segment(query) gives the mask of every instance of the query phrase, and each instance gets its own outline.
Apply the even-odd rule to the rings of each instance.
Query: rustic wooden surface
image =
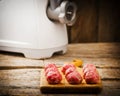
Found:
[[[115,0],[73,0],[77,5],[78,6],[77,17],[76,23],[71,28],[68,33],[69,34],[70,42],[74,43],[78,43],[83,42],[81,43],[88,42],[120,42],[120,24],[119,20],[120,14],[120,2]]]
[[[93,93],[93,92],[95,93],[99,93],[101,91],[102,87],[102,82],[100,78],[99,81],[97,84],[87,84],[84,79],[83,79],[81,84],[69,84],[65,78],[66,77],[62,74],[61,70],[61,67],[59,67],[59,72],[61,72],[62,78],[62,80],[60,84],[54,84],[56,85],[52,84],[48,84],[48,83],[46,79],[45,75],[41,75],[40,80],[40,89],[42,93],[56,93],[54,92],[61,93],[73,93],[71,94],[78,93]],[[83,75],[82,70],[82,68],[77,68],[77,71],[80,72],[81,76]],[[41,69],[41,74],[45,74],[44,68],[42,71]]]
[[[116,0],[99,0],[99,20],[98,24],[99,22],[98,27],[99,25],[98,30],[98,41],[102,42],[111,41],[120,41],[120,23],[118,19],[119,19],[120,15],[120,3],[115,1]]]
[[[0,95],[20,95],[41,96],[86,96],[120,96],[120,43],[90,43],[86,44],[82,43],[84,44],[71,44],[68,46],[68,50],[66,54],[62,55],[55,55],[51,58],[42,60],[35,60],[24,58],[23,55],[14,53],[0,52]],[[102,93],[96,94],[42,94],[40,91],[40,76],[41,70],[44,66],[44,64],[51,62],[56,63],[58,67],[59,66],[60,66],[66,62],[69,62],[73,60],[75,58],[82,59],[84,62],[84,64],[88,63],[92,63],[95,64],[100,74],[102,80],[103,88],[101,92]]]

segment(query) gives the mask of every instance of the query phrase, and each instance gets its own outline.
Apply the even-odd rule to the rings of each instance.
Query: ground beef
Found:
[[[93,64],[87,64],[83,66],[83,77],[85,80],[87,84],[95,84],[99,82],[99,75],[96,68]]]
[[[78,84],[82,83],[82,78],[79,72],[78,71],[74,71],[72,72],[68,73],[70,74],[65,75],[65,77],[68,82],[68,83],[73,84]]]
[[[44,67],[46,79],[47,80],[49,84],[57,84],[61,82],[62,78],[62,76],[59,71],[55,64],[49,64],[45,65],[45,69]]]
[[[97,72],[91,71],[89,73],[88,71],[84,77],[85,80],[87,84],[95,84],[99,82],[99,74]]]
[[[45,72],[45,76],[47,76],[47,74],[51,71],[58,71],[58,69],[56,68],[47,68]]]
[[[57,84],[61,82],[62,78],[61,74],[60,74],[56,71],[52,71],[48,72],[48,73],[46,77],[47,80],[49,84]]]
[[[68,82],[68,83],[73,84],[77,84],[82,83],[82,77],[78,71],[77,71],[76,67],[72,64],[65,64],[64,66],[63,64],[62,70],[61,70],[65,76],[65,77]]]
[[[68,68],[65,72],[65,75],[67,75],[76,70],[76,68],[72,67]]]
[[[45,64],[44,70],[46,71],[48,68],[57,68],[55,64],[49,63],[51,64]]]
[[[76,68],[73,64],[64,64],[61,71],[62,71],[63,74],[65,74],[66,70],[71,67]]]
[[[87,69],[89,69],[96,70],[96,69],[95,65],[91,64],[87,64],[83,66],[83,72]]]

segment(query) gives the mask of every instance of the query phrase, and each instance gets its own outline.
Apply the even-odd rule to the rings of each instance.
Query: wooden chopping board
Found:
[[[102,82],[100,78],[99,83],[95,84],[87,84],[83,78],[83,80],[81,84],[76,84],[72,85],[74,84],[69,84],[65,78],[65,77],[61,72],[62,76],[62,80],[60,84],[49,84],[46,79],[45,75],[44,70],[41,71],[40,84],[40,89],[42,93],[99,93],[101,91],[102,87]],[[78,68],[79,72],[82,74],[81,68]]]

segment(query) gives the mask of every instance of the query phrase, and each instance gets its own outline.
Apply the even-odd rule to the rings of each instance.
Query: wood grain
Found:
[[[20,70],[16,69],[18,70],[1,70],[0,73],[0,81],[1,79],[0,86],[1,88],[5,88],[7,90],[3,90],[0,92],[4,92],[2,93],[6,92],[6,94],[9,89],[11,90],[13,94],[30,94],[33,92],[33,93],[37,94],[40,93],[40,89],[39,91],[37,90],[41,87],[39,86],[40,84],[40,72],[41,72],[40,70],[32,69],[18,69]],[[103,79],[102,82],[105,88],[115,89],[119,89],[120,87],[119,81],[117,80],[120,80],[119,72],[120,70],[116,71],[116,69],[111,70],[111,69],[109,70],[105,69],[102,69],[98,70],[101,76],[102,76],[101,78]],[[108,78],[104,80],[105,77]],[[32,90],[33,90],[32,92],[31,91]]]
[[[15,70],[0,70],[0,77],[1,83],[0,81],[0,86],[13,86],[17,87],[21,86],[19,87],[23,86],[24,88],[24,86],[29,87],[35,86],[39,87],[40,73],[40,69],[15,69],[17,70],[13,69]],[[101,77],[101,79],[106,80],[120,80],[120,74],[119,76],[120,72],[120,69],[98,69],[99,73]]]
[[[111,0],[99,0],[99,22],[98,26],[99,24],[98,33],[98,41],[101,42],[116,42],[120,41],[120,33],[119,35],[120,31],[120,24],[119,20],[120,14],[120,8],[119,4],[120,5],[119,1]]]
[[[71,41],[72,43],[81,42],[97,42],[97,34],[98,36],[97,29],[97,20],[98,22],[97,10],[96,5],[97,7],[96,3],[97,4],[96,0],[76,0],[76,3],[78,7],[77,15],[77,19],[75,24],[74,25],[73,27],[72,25],[71,34]]]
[[[40,68],[44,66],[43,61],[44,60],[34,60],[26,58],[22,55],[18,53],[16,53],[4,52],[0,51],[0,67],[1,69],[5,69],[10,68],[8,69],[15,68],[27,68],[25,67],[30,68],[34,68],[32,67],[36,68]]]
[[[78,8],[77,15],[77,19],[75,25],[70,28],[68,28],[69,30],[68,34],[70,43],[74,43],[95,42],[120,42],[120,24],[119,20],[120,14],[120,2],[115,0],[74,0],[74,2],[76,2]]]
[[[120,96],[120,71],[120,43],[87,43],[85,44],[71,44],[68,46],[68,50],[66,54],[62,55],[55,54],[52,58],[41,60],[34,60],[25,58],[21,55],[16,53],[8,53],[0,52],[0,95],[20,95],[43,96]],[[74,59],[77,59],[75,58],[83,60],[83,64],[92,63],[96,66],[100,74],[102,82],[103,87],[101,93],[97,94],[42,94],[40,90],[40,85],[41,69],[43,69],[45,63],[55,63],[58,67],[62,66],[65,62],[70,62]]]

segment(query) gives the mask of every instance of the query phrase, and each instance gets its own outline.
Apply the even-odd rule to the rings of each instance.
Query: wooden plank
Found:
[[[40,69],[16,69],[12,70],[0,70],[0,87],[7,87],[11,88],[9,87],[14,88],[31,88],[31,87],[35,88],[39,88],[39,86],[40,82],[39,84],[40,76]]]
[[[111,57],[118,58],[119,60],[120,56],[120,43],[92,43],[90,44],[72,44],[68,46],[68,50],[66,54],[62,55],[54,55],[52,58],[48,59],[44,59],[47,60],[51,60],[51,61],[55,58],[63,57],[64,59],[61,60],[66,61],[70,58],[67,57],[74,58],[100,58],[98,57],[103,58],[113,58]],[[29,59],[22,57],[19,56],[19,54],[7,53],[3,54],[5,53],[1,53],[0,56],[0,65],[1,67],[4,66],[12,67],[17,66],[15,67],[19,66],[18,67],[22,66],[20,67],[27,66],[42,67],[44,66],[43,61],[44,60],[37,60]]]
[[[104,85],[102,90],[100,94],[96,95],[99,96],[120,96],[120,82],[119,84],[120,80],[103,80],[102,83]]]
[[[98,38],[99,42],[119,42],[120,40],[120,24],[119,20],[120,14],[120,8],[119,4],[120,5],[119,1],[111,0],[99,0],[99,24],[98,31],[99,33]]]
[[[43,95],[41,96],[119,96],[120,94],[120,89],[119,91],[120,87],[120,82],[119,84],[120,81],[115,81],[111,80],[113,81],[102,81],[103,85],[104,85],[102,89],[102,92],[98,94],[44,94],[40,93],[39,87],[38,89],[36,88],[14,88],[4,87],[0,88],[0,95],[20,95],[25,96],[23,95],[37,96],[35,95],[39,96]]]
[[[85,64],[88,63],[92,63],[96,65],[98,67],[107,67],[112,68],[112,67],[116,68],[120,68],[119,64],[120,62],[120,43],[90,43],[88,44],[69,44],[68,46],[68,50],[66,54],[62,55],[55,55],[51,58],[49,59],[45,59],[44,61],[45,65],[47,63],[55,63],[59,66],[63,65],[66,62],[70,62],[74,59],[79,59],[83,60],[84,65]]]
[[[102,79],[103,80],[120,80],[120,74],[119,76],[120,72],[120,69],[98,69],[99,72]]]
[[[16,70],[0,70],[0,77],[1,83],[0,81],[0,86],[9,86],[13,87],[11,86],[20,87],[27,87],[25,88],[30,87],[34,87],[38,88],[40,83],[39,84],[40,76],[40,69],[18,69]],[[105,80],[120,80],[120,74],[119,76],[120,72],[120,69],[98,69],[99,72],[102,79]]]
[[[108,80],[103,81],[105,80],[102,81],[103,85],[104,85],[102,90],[100,94],[97,94],[97,96],[120,96],[120,82],[119,84],[120,80],[110,80],[112,81]]]
[[[0,95],[3,96],[5,95],[5,96],[16,96],[17,95],[17,96],[26,96],[27,95],[28,96],[29,95],[29,96],[41,96],[41,94],[39,88],[38,89],[34,89],[34,88],[9,88],[9,87],[3,87],[3,88],[0,88]],[[48,95],[42,94],[42,96],[47,96]],[[3,89],[4,88],[4,89]]]
[[[118,58],[91,58],[77,57],[70,57],[58,56],[54,56],[50,59],[48,59],[44,61],[44,64],[53,63],[54,63],[59,67],[68,62],[71,62],[75,59],[79,59],[83,61],[83,65],[86,64],[90,63],[94,64],[97,68],[116,68],[116,69],[120,68],[120,59]]]
[[[90,63],[95,64],[96,67],[99,68],[107,68],[105,69],[109,68],[110,69],[111,68],[112,70],[112,68],[115,69],[115,68],[118,69],[120,68],[120,64],[119,66],[120,62],[120,59],[118,58],[80,58],[83,60],[84,64]]]
[[[107,87],[105,88],[104,88],[100,94],[97,94],[97,96],[120,96],[120,89],[109,88]],[[111,83],[112,83],[112,82],[111,81]]]
[[[95,0],[75,0],[76,3],[78,7],[77,15],[77,19],[75,24],[74,25],[73,27],[72,25],[71,34],[70,32],[71,36],[71,41],[72,43],[85,42],[97,42],[97,33],[98,35],[97,31],[98,17],[98,10],[97,1]]]
[[[89,42],[119,42],[120,40],[120,24],[119,20],[120,14],[120,5],[119,1],[111,0],[93,0],[74,0],[76,3],[78,7],[77,18],[77,20],[73,27],[72,25],[71,31],[69,30],[68,34],[70,34],[70,39],[71,43]]]
[[[102,80],[102,83],[106,89],[106,87],[113,89],[120,89],[120,82],[119,84],[120,80]]]
[[[0,81],[0,86],[1,86],[5,87],[4,86],[8,87],[6,86],[13,87],[11,86],[16,87],[24,87],[28,88],[30,87],[39,88],[40,82],[39,83],[40,79],[40,73],[41,69],[18,69],[16,70],[0,70],[0,77],[1,83]],[[98,69],[100,75],[102,80],[111,80],[109,81],[114,80],[120,80],[120,74],[119,76],[120,72],[120,69]]]
[[[13,69],[15,70],[0,70],[0,93],[3,94],[8,94],[6,93],[14,95],[17,94],[41,94],[40,91],[40,85],[39,87],[40,83],[40,75],[41,69],[15,69],[17,70]],[[120,71],[119,69],[115,70],[117,69],[98,69],[99,72],[102,78],[102,82],[104,87],[104,90],[106,90],[112,94],[111,96],[114,95],[109,91],[113,89],[113,93],[116,92],[117,92],[118,95],[119,93],[120,85],[119,81],[120,83]],[[110,93],[106,93],[102,92],[101,94],[104,96]]]
[[[39,60],[24,58],[26,57],[21,56],[21,54],[15,53],[4,52],[0,51],[0,67],[1,69],[10,68],[27,68],[25,67],[30,68],[39,68],[44,66],[43,61],[44,60]]]
[[[87,57],[92,58],[90,57],[97,58],[99,57],[100,58],[106,58],[104,57],[109,58],[120,58],[120,49],[119,51],[120,47],[120,43],[112,43],[114,44],[108,43],[97,43],[99,44],[95,43],[91,43],[87,44],[75,44],[75,47],[74,44],[69,45],[69,47],[67,48],[69,48],[67,52],[64,56],[80,57]]]

